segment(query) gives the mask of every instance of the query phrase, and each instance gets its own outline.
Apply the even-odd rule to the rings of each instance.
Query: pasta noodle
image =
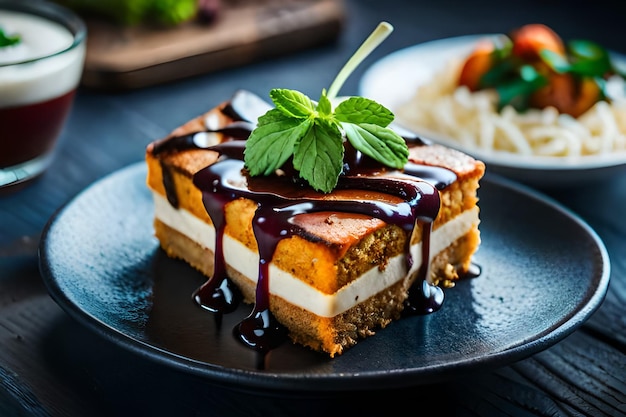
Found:
[[[562,157],[597,155],[626,151],[626,98],[624,92],[624,80],[616,76],[609,80],[609,91],[614,91],[610,102],[600,101],[578,118],[565,114],[559,114],[555,108],[533,109],[520,113],[510,106],[505,107],[498,113],[496,109],[496,96],[494,91],[484,90],[471,93],[466,87],[457,85],[461,62],[447,65],[445,69],[436,73],[429,82],[421,85],[411,99],[395,110],[398,122],[420,132],[432,132],[453,139],[465,148],[509,152],[514,154]]]

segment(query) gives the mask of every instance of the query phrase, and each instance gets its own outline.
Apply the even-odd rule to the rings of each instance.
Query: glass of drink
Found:
[[[0,0],[0,190],[26,182],[42,174],[51,163],[56,144],[71,109],[76,89],[79,84],[84,64],[87,31],[83,20],[67,8],[45,1]]]

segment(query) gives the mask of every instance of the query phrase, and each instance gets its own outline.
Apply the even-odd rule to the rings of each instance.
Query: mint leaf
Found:
[[[368,123],[378,125],[382,127],[388,126],[394,119],[394,114],[389,110],[380,104],[370,99],[359,97],[352,97],[339,104],[335,110],[335,116],[338,121],[352,123]]]
[[[12,46],[17,44],[22,41],[21,40],[21,36],[17,34],[15,35],[7,35],[0,27],[0,47]]]
[[[323,91],[321,96],[320,97],[319,102],[316,108],[316,109],[321,117],[332,117],[333,112],[332,107],[332,105],[330,101],[326,95],[325,91]]]
[[[337,183],[338,179],[343,167],[343,156],[344,150],[341,132],[336,124],[330,121],[317,118],[312,127],[297,145],[293,160],[294,168],[300,172],[300,176],[308,182],[314,189],[327,193],[333,190]]]
[[[343,128],[349,141],[357,150],[381,163],[398,169],[402,169],[408,161],[408,149],[405,140],[392,130],[388,128],[373,124],[367,123],[358,124],[348,123],[342,123]]]
[[[408,160],[408,148],[405,140],[387,127],[394,119],[393,112],[372,100],[360,97],[351,97],[341,102],[333,112],[332,103],[345,80],[354,69],[393,29],[388,23],[382,22],[342,68],[326,93],[324,89],[317,104],[301,92],[285,89],[271,89],[270,95],[275,107],[259,118],[257,127],[248,139],[244,153],[244,162],[251,176],[272,174],[293,156],[293,167],[310,186],[319,191],[327,193],[333,190],[343,169],[344,139],[341,128],[346,134],[347,139],[358,150],[383,164],[401,170]]]
[[[270,96],[276,107],[284,113],[289,116],[297,118],[305,118],[309,117],[315,113],[315,108],[312,101],[305,95],[295,90],[281,89],[272,89],[270,92]]]
[[[247,140],[244,155],[245,163],[251,175],[271,175],[286,162],[293,153],[298,141],[307,134],[311,127],[312,121],[308,119],[298,119],[287,116],[278,109],[272,109],[259,118],[257,127]]]

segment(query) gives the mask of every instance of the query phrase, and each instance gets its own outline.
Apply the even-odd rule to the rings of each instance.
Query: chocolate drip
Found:
[[[215,229],[216,237],[214,253],[214,268],[212,277],[196,291],[193,298],[200,306],[208,310],[219,313],[225,313],[235,310],[239,301],[238,297],[233,296],[232,287],[229,282],[223,250],[223,241],[225,226],[226,226],[224,208],[226,204],[236,198],[235,193],[217,192],[217,188],[213,188],[214,193],[203,191],[203,203],[213,223]],[[211,191],[211,185],[212,179],[203,185]],[[224,164],[214,164],[213,167],[224,168]],[[215,176],[221,175],[221,170],[217,170]]]
[[[214,129],[207,126],[202,130],[179,136],[169,136],[155,144],[152,151],[155,155],[170,151],[178,151],[192,149],[207,149],[215,144],[209,144],[205,137],[206,133],[219,133],[225,136],[222,141],[237,139],[243,140],[247,139],[256,125],[258,118],[267,112],[271,107],[269,104],[256,95],[246,90],[238,90],[234,95],[229,102],[225,104],[221,110],[223,114],[229,117],[233,121],[224,126]]]
[[[224,135],[220,142],[235,140],[244,140],[248,138],[254,126],[250,122],[238,121],[218,129],[212,130],[208,129],[179,136],[172,136],[156,143],[155,144],[152,151],[154,155],[175,151],[181,151],[193,149],[209,149],[215,146],[206,136],[211,133],[220,133]]]
[[[162,179],[167,199],[170,204],[175,208],[179,208],[179,202],[172,173],[170,169],[162,160],[161,162]]]
[[[237,90],[227,105],[221,111],[235,121],[246,121],[255,124],[258,118],[272,108],[269,104],[257,95],[245,90]]]
[[[223,250],[223,240],[225,227],[224,208],[225,204],[232,200],[232,195],[216,194],[212,195],[203,191],[203,203],[215,227],[216,237],[214,253],[214,268],[212,277],[208,280],[193,294],[193,298],[201,307],[213,312],[221,314],[231,312],[235,310],[241,300],[241,296],[238,290],[228,278],[227,270]]]
[[[456,180],[455,172],[442,168],[409,163],[402,172],[391,172],[346,143],[344,171],[337,184],[337,189],[375,191],[399,197],[402,201],[398,204],[367,200],[326,200],[322,195],[303,185],[289,166],[283,167],[284,175],[268,177],[247,177],[243,157],[245,141],[236,139],[248,137],[253,127],[250,123],[271,107],[254,94],[240,90],[222,110],[233,122],[214,131],[228,136],[220,144],[203,147],[193,134],[169,138],[156,146],[154,152],[200,148],[213,150],[220,153],[220,160],[193,175],[194,185],[202,191],[204,206],[212,220],[216,233],[213,275],[193,294],[193,299],[204,308],[219,314],[231,312],[240,300],[240,295],[229,279],[223,249],[225,205],[238,198],[246,198],[255,201],[258,206],[254,216],[252,226],[259,250],[259,265],[255,304],[251,314],[232,330],[236,337],[246,345],[260,352],[267,352],[280,344],[287,337],[286,329],[275,319],[270,310],[269,267],[278,243],[283,239],[296,235],[306,235],[305,231],[293,222],[294,217],[301,214],[327,211],[366,214],[402,228],[409,236],[405,249],[407,271],[413,270],[413,261],[410,250],[410,236],[418,221],[422,226],[422,263],[417,269],[405,308],[405,314],[427,314],[438,310],[443,302],[444,294],[440,287],[429,284],[430,237],[433,221],[437,217],[440,205],[439,192]],[[406,132],[401,132],[411,146],[428,146],[429,142]]]
[[[444,298],[443,290],[439,286],[432,285],[428,282],[428,278],[430,271],[430,238],[432,231],[432,222],[427,223],[423,223],[422,244],[422,259],[427,260],[422,262],[418,270],[417,275],[409,291],[409,296],[405,302],[404,315],[428,314],[436,311],[441,308]]]
[[[237,328],[236,333],[243,342],[256,349],[265,350],[276,345],[287,334],[271,316],[269,295],[269,265],[280,240],[303,233],[302,229],[291,221],[296,215],[324,211],[330,211],[366,214],[380,219],[389,224],[396,224],[410,235],[417,219],[431,225],[437,215],[440,207],[439,194],[434,186],[424,181],[411,181],[385,177],[341,177],[337,185],[338,189],[374,190],[402,198],[403,202],[395,204],[378,201],[326,200],[322,198],[301,198],[297,196],[301,191],[297,186],[292,197],[289,192],[256,191],[247,184],[256,179],[243,177],[244,167],[243,161],[227,158],[205,168],[194,175],[194,185],[203,191],[203,202],[216,230],[216,244],[213,276],[198,292],[195,298],[202,306],[213,311],[215,298],[222,299],[221,294],[215,294],[216,289],[221,289],[227,276],[222,244],[224,232],[224,208],[227,203],[238,198],[248,198],[258,203],[252,225],[260,255],[255,307],[252,312]],[[405,250],[408,271],[413,265],[409,238]],[[291,188],[283,177],[272,179],[281,184],[274,187],[277,191]],[[425,259],[429,258],[427,248]]]
[[[450,170],[440,167],[420,165],[410,162],[404,167],[404,173],[411,176],[422,179],[422,180],[432,184],[439,190],[443,190],[444,189],[455,181],[456,181],[456,174]]]

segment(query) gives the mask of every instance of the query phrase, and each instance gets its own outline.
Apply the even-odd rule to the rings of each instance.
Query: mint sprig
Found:
[[[259,118],[257,125],[247,141],[245,151],[245,164],[251,176],[271,175],[292,157],[293,168],[316,190],[327,193],[333,190],[343,169],[344,137],[359,151],[386,166],[397,169],[402,169],[408,160],[408,149],[405,140],[387,126],[395,119],[391,111],[375,101],[361,97],[352,97],[340,102],[334,110],[332,101],[349,75],[371,51],[383,41],[394,28],[383,21],[355,53],[338,74],[328,92],[323,90],[317,104],[301,92],[287,89],[272,89],[269,95],[275,107]]]
[[[11,46],[18,44],[21,40],[21,36],[17,34],[13,35],[7,35],[0,27],[0,47],[4,47]]]

